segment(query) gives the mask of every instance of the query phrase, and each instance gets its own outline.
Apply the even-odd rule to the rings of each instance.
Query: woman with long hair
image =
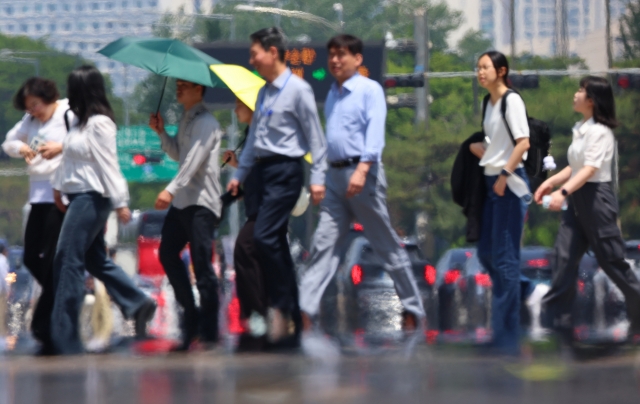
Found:
[[[554,274],[551,288],[543,300],[546,324],[565,337],[572,337],[571,313],[576,291],[576,285],[580,260],[589,248],[594,252],[599,265],[623,293],[630,323],[629,336],[632,341],[640,343],[640,283],[625,258],[625,245],[617,224],[618,214],[617,200],[612,188],[612,163],[615,147],[615,138],[612,131],[617,125],[613,92],[608,80],[600,77],[589,76],[582,79],[573,99],[573,109],[584,117],[574,125],[572,142],[567,152],[569,165],[555,175],[546,180],[537,190],[534,197],[538,204],[542,204],[544,195],[549,195],[548,208],[553,211],[559,211],[567,204],[563,214],[554,249]]]
[[[59,99],[59,93],[55,83],[51,80],[34,77],[27,80],[14,95],[13,103],[15,108],[26,112],[24,116],[7,134],[2,146],[3,150],[11,157],[24,159],[28,165],[27,169],[30,184],[29,193],[30,210],[24,235],[24,264],[32,275],[42,287],[42,292],[33,314],[31,327],[33,335],[41,344],[41,354],[51,351],[50,334],[50,321],[53,298],[52,266],[59,234],[64,216],[62,209],[55,206],[51,178],[61,161],[62,143],[67,134],[65,119],[73,119],[73,113],[69,110],[68,99]]]
[[[494,50],[480,56],[477,65],[477,75],[479,84],[490,92],[483,120],[485,142],[470,144],[470,150],[481,159],[479,164],[484,168],[486,192],[478,248],[478,257],[490,275],[493,285],[491,318],[493,334],[492,345],[498,353],[513,355],[519,354],[520,305],[521,301],[520,276],[520,250],[527,205],[506,183],[510,176],[519,177],[528,184],[527,176],[522,163],[529,148],[529,132],[528,121],[524,102],[518,94],[509,90],[508,81],[509,68],[506,56]],[[504,117],[501,112],[501,107],[504,102],[508,103]]]
[[[54,197],[57,203],[61,205],[61,194],[67,195],[69,203],[61,231],[54,262],[54,282],[56,292],[52,317],[52,340],[55,354],[78,354],[84,351],[80,337],[78,320],[84,296],[84,269],[103,282],[113,300],[119,305],[125,317],[134,319],[137,338],[145,337],[147,323],[155,314],[156,302],[137,288],[123,270],[112,262],[107,255],[104,237],[105,226],[110,213],[114,208],[120,221],[126,224],[130,219],[130,212],[127,206],[129,197],[127,184],[120,171],[116,148],[116,126],[112,109],[107,99],[103,76],[94,66],[83,66],[72,71],[68,78],[67,87],[69,106],[76,116],[63,143],[62,162],[53,179]]]

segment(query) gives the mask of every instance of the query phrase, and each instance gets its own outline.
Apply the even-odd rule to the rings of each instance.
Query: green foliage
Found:
[[[483,53],[492,48],[492,41],[486,37],[482,31],[468,30],[458,43],[457,48],[457,52],[463,60],[470,66],[475,66],[477,58]]]
[[[640,59],[640,1],[636,0],[631,0],[627,6],[627,12],[620,17],[620,37],[623,47],[625,59]]]

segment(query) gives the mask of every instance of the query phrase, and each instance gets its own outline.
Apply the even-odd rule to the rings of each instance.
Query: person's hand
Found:
[[[497,195],[501,197],[504,196],[507,183],[507,177],[503,175],[500,175],[494,184],[493,189],[496,194]]]
[[[156,113],[158,114],[151,114],[150,117],[149,123],[149,127],[158,134],[164,133],[165,129],[164,121],[160,113]]]
[[[318,205],[324,198],[326,189],[324,185],[310,185],[310,188],[311,198],[314,205]]]
[[[367,172],[363,171],[365,170],[356,169],[353,173],[350,179],[347,190],[346,195],[347,198],[350,198],[359,194],[363,189],[366,182],[366,178]]]
[[[237,195],[240,184],[240,182],[236,179],[232,179],[228,184],[226,189],[228,190],[226,191],[230,191],[232,196],[236,196]]]
[[[539,186],[534,195],[534,199],[535,201],[538,205],[542,204],[542,198],[546,195],[550,194],[553,190],[553,186],[548,180],[546,181],[545,181]]]
[[[116,214],[119,220],[122,224],[128,224],[131,219],[131,213],[129,208],[127,207],[116,208]]]
[[[223,162],[235,168],[239,167],[238,166],[238,162],[236,154],[231,150],[226,150],[223,155]]]
[[[62,153],[63,148],[63,144],[58,142],[49,141],[45,144],[39,148],[38,152],[42,155],[42,157],[48,160],[53,158],[57,156]]]
[[[155,209],[158,210],[163,210],[167,209],[170,205],[173,199],[173,195],[169,192],[166,190],[164,190],[159,193],[155,203]]]
[[[478,143],[471,143],[469,147],[469,148],[472,153],[473,154],[480,159],[482,159],[484,155],[485,151],[484,143],[480,142],[476,142]]]
[[[61,192],[57,190],[53,190],[54,198],[54,202],[57,208],[64,214],[67,210],[67,206],[63,203],[62,198]]]
[[[554,211],[560,211],[565,203],[566,197],[562,194],[561,190],[557,190],[551,194],[551,201],[549,205],[549,210]]]
[[[35,158],[37,153],[30,148],[28,144],[23,144],[20,149],[19,152],[24,158],[27,164],[31,164],[31,161]]]

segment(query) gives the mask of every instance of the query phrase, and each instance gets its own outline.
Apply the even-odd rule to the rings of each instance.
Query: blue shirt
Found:
[[[343,83],[342,88],[338,88],[337,83],[333,84],[325,102],[326,130],[328,147],[327,152],[329,161],[333,162],[355,157],[359,157],[364,162],[380,162],[385,142],[386,100],[383,89],[380,84],[359,74],[358,73]]]
[[[301,157],[310,151],[313,159],[310,178],[310,183],[314,185],[324,185],[326,162],[326,142],[319,119],[314,95],[310,85],[306,81],[293,74],[289,68],[271,83],[267,83],[259,92],[255,110],[246,144],[239,161],[239,167],[233,177],[243,183],[257,157],[267,157],[275,155],[282,155],[292,157]]]

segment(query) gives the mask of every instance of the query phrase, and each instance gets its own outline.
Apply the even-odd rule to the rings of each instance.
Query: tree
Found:
[[[640,59],[640,1],[636,0],[634,1],[630,1],[627,6],[627,12],[620,17],[620,35],[624,52],[624,57],[627,59]]]
[[[471,66],[475,65],[477,57],[484,52],[492,48],[492,41],[486,37],[486,36],[482,31],[468,30],[460,40],[457,45],[457,52],[460,57]]]

